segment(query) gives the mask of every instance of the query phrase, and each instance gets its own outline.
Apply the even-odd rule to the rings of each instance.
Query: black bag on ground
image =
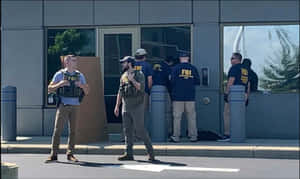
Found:
[[[210,131],[198,131],[198,140],[207,141],[215,141],[221,139],[223,138],[218,134],[214,132]]]

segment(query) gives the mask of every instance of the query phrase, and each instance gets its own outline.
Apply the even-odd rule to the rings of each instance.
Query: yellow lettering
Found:
[[[142,70],[142,66],[135,66],[135,70],[141,71]]]

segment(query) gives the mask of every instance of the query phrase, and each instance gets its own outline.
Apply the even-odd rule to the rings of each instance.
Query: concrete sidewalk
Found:
[[[200,141],[193,143],[186,141],[179,143],[153,143],[156,155],[169,156],[192,156],[215,157],[230,157],[253,158],[263,158],[286,159],[299,159],[299,153],[300,149],[299,144],[299,140],[281,140],[259,139],[249,139],[244,143],[217,142],[215,141]],[[17,137],[17,141],[11,142],[1,141],[1,153],[43,153],[47,154],[50,153],[51,143],[51,137]],[[84,145],[76,145],[76,154],[98,154],[119,155],[123,153],[125,146],[123,143],[100,142],[98,143],[92,143]],[[144,145],[140,141],[134,145],[134,153],[137,155],[142,155],[146,154]],[[60,153],[65,153],[67,146],[67,137],[61,137]]]

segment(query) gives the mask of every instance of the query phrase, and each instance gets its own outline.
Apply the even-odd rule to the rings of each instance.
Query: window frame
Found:
[[[94,29],[94,30],[96,34],[96,28],[93,26],[54,26],[52,27],[45,27],[44,32],[44,66],[44,84],[43,97],[43,108],[47,109],[47,108],[51,109],[56,108],[56,105],[54,105],[48,104],[48,85],[49,85],[47,80],[48,72],[48,32],[49,30],[58,29],[66,29],[64,30],[73,29]],[[96,42],[95,47],[97,48],[97,44]],[[95,37],[97,37],[96,35],[95,33]]]
[[[223,94],[224,94],[223,82],[224,74],[224,27],[237,26],[265,26],[270,25],[268,26],[274,25],[272,26],[279,25],[298,25],[299,27],[299,32],[300,30],[300,23],[296,21],[285,21],[283,22],[228,22],[220,23],[220,40],[219,38],[220,44],[219,43],[220,51],[220,74],[220,79],[219,83],[220,87],[220,93]],[[300,93],[300,89],[298,92],[269,92],[272,94],[289,94]],[[256,91],[258,92],[250,92],[253,93],[261,93],[261,91]]]
[[[191,56],[190,58],[192,65],[194,62],[193,56],[194,39],[193,41],[194,32],[193,27],[194,29],[194,24],[192,23],[179,23],[175,24],[147,24],[125,25],[107,25],[79,26],[48,26],[44,28],[44,66],[44,79],[44,87],[43,93],[44,91],[43,98],[43,108],[48,109],[52,109],[57,107],[54,105],[50,105],[47,103],[48,99],[48,88],[47,90],[48,84],[47,78],[48,70],[48,31],[54,29],[94,29],[95,33],[95,40],[96,44],[95,45],[95,56],[99,56],[100,52],[99,47],[99,39],[98,41],[99,36],[98,32],[100,29],[115,28],[138,28],[136,29],[140,32],[139,35],[138,33],[140,41],[139,46],[140,49],[141,41],[141,28],[146,27],[152,28],[167,27],[190,27],[190,40],[191,38],[190,51]]]

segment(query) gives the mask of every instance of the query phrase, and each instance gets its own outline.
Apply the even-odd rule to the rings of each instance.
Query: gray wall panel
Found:
[[[299,21],[299,11],[300,9],[298,0],[290,1],[291,0],[271,1],[272,0],[264,1],[242,1],[223,0],[221,3],[221,22],[244,22],[251,21],[249,22],[262,21]]]
[[[294,93],[288,94],[276,94],[266,95],[259,93],[253,93],[250,97],[250,102],[247,111],[246,125],[247,127],[247,136],[250,138],[269,138],[294,139],[299,138],[299,94]]]
[[[174,1],[162,0],[159,1],[155,0],[143,0],[141,1],[140,2],[140,23],[143,24],[147,24],[168,23],[191,23],[192,21],[192,5],[191,0],[178,0]]]
[[[75,25],[73,26],[80,25],[93,25],[93,1],[91,0],[45,0],[44,9],[45,26],[62,26]]]
[[[42,105],[43,98],[42,94],[43,94],[43,36],[43,30],[24,30],[20,31],[3,31],[2,34],[3,34],[2,41],[4,45],[2,47],[2,63],[1,67],[2,79],[2,86],[11,85],[17,87],[17,105]]]
[[[197,101],[197,125],[199,130],[208,130],[220,133],[220,113],[219,115],[220,109],[219,93],[218,91],[208,90],[199,90],[198,88],[196,97]],[[207,97],[210,99],[210,103],[206,105],[203,101],[203,97]]]
[[[193,23],[206,22],[212,22],[217,23],[219,20],[219,1],[215,0],[211,1],[200,0],[202,1],[194,1],[193,4]]]
[[[41,136],[42,134],[42,109],[18,109],[17,112],[17,135],[20,136]]]
[[[200,74],[200,69],[203,67],[208,67],[209,69],[209,85],[208,87],[204,87],[205,89],[209,88],[210,89],[219,89],[220,67],[220,58],[219,53],[220,55],[219,41],[220,31],[219,24],[215,23],[204,23],[200,24],[195,24],[193,31],[193,49],[194,47],[193,54],[193,64],[196,65]],[[201,78],[201,73],[200,76]]]
[[[44,116],[43,127],[44,127],[43,134],[45,136],[52,136],[55,123],[55,121],[56,109],[44,109],[44,114],[43,118]],[[68,125],[69,124],[65,123],[63,133],[62,131],[62,136],[67,136],[68,134]]]
[[[3,2],[2,0],[2,9],[1,7],[2,12],[1,16],[2,20],[2,24],[4,28],[28,27],[41,27],[42,25],[42,1],[31,0],[25,1],[8,0],[4,0]]]
[[[109,25],[114,24],[118,25],[125,24],[138,24],[139,15],[138,12],[138,0],[122,1],[112,0],[114,1],[95,1],[95,25],[104,25],[108,24]]]

